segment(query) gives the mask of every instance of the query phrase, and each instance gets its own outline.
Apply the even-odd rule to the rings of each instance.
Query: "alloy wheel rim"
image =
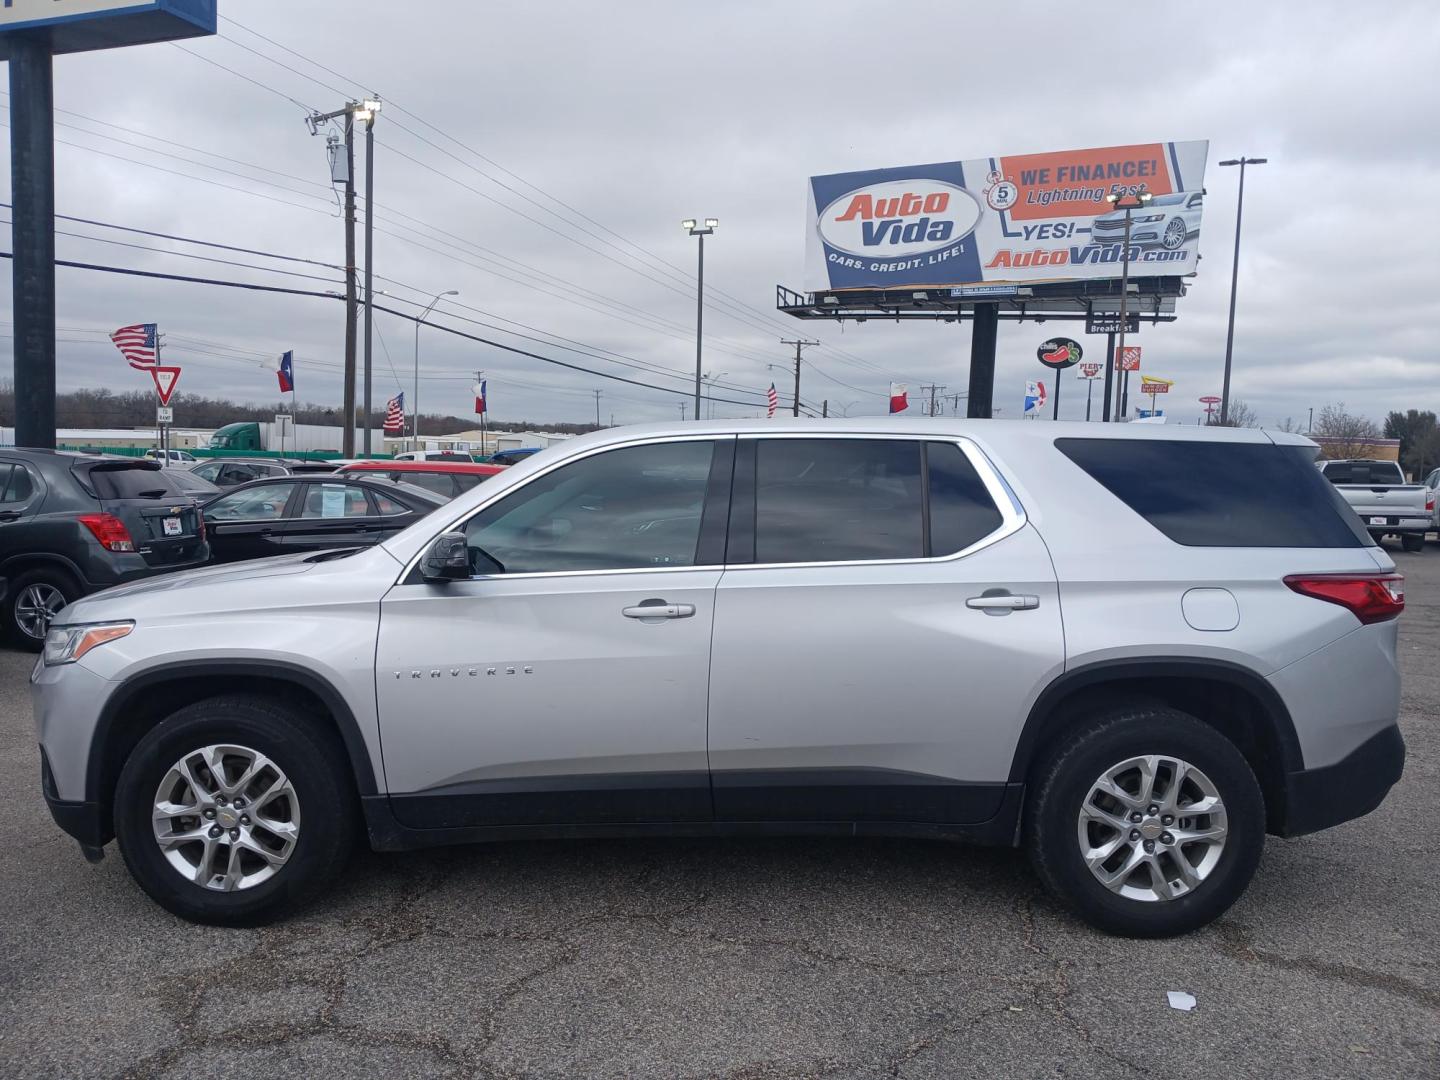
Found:
[[[1094,877],[1110,891],[1128,899],[1149,902],[1171,901],[1193,892],[1216,870],[1228,837],[1227,811],[1215,783],[1201,770],[1180,758],[1162,755],[1144,755],[1125,759],[1106,770],[1091,786],[1082,803],[1076,824],[1080,856]]]
[[[28,636],[35,639],[43,639],[47,636],[50,624],[56,614],[66,606],[65,596],[54,586],[43,583],[35,583],[22,590],[15,604],[15,618],[21,630]]]
[[[1166,246],[1171,249],[1177,248],[1183,244],[1186,234],[1185,227],[1183,223],[1177,220],[1172,222],[1167,228],[1165,240]]]
[[[230,744],[217,744],[194,749],[172,765],[157,787],[152,814],[153,836],[164,858],[177,873],[197,886],[220,892],[242,891],[263,884],[280,872],[295,850],[300,828],[300,804],[292,784],[274,761],[251,748]]]

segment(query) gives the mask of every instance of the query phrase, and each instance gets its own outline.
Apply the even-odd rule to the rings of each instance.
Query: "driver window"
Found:
[[[294,486],[288,483],[259,485],[221,498],[210,505],[206,512],[206,517],[215,520],[275,520],[281,518]]]
[[[620,448],[588,457],[544,475],[472,518],[466,528],[473,570],[489,565],[480,552],[488,554],[510,573],[626,569],[694,566],[714,444],[706,441],[685,441]]]

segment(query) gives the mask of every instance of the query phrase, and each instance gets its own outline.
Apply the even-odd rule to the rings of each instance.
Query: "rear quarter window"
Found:
[[[1062,454],[1167,537],[1185,546],[1226,547],[1352,548],[1373,545],[1357,516],[1313,465],[1313,452],[1304,447],[1160,440],[1064,438],[1054,442]]]

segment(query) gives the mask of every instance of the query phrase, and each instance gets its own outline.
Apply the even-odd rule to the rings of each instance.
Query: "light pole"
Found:
[[[701,419],[702,375],[703,288],[704,260],[704,237],[712,234],[718,226],[718,220],[713,218],[705,218],[703,228],[698,226],[695,219],[682,220],[682,227],[692,236],[698,237],[697,310],[695,388],[694,406],[694,417],[697,421]]]
[[[710,373],[707,372],[702,376],[703,382],[709,385],[712,397],[707,410],[708,418],[714,419],[714,408],[713,393],[718,380],[729,374],[728,372]]]
[[[1264,158],[1248,158],[1243,157],[1218,162],[1222,166],[1240,166],[1240,177],[1237,204],[1236,228],[1232,272],[1232,284],[1229,310],[1220,417],[1221,425],[1227,424],[1230,393],[1233,343],[1238,277],[1245,171],[1246,166],[1264,164],[1268,160]]]
[[[418,406],[420,328],[422,324],[442,299],[447,296],[459,296],[458,290],[451,290],[437,294],[417,319],[415,328],[414,367],[414,380],[412,404],[414,419],[413,431],[414,439],[414,450],[419,451],[419,424],[420,414]]]
[[[1124,353],[1126,329],[1128,318],[1128,274],[1132,221],[1132,212],[1145,206],[1153,198],[1150,192],[1106,195],[1106,200],[1116,209],[1125,210],[1122,258],[1122,279],[1120,321],[1117,348],[1114,355],[1107,358],[1106,379],[1106,397],[1103,420],[1111,419],[1112,386],[1112,376]]]

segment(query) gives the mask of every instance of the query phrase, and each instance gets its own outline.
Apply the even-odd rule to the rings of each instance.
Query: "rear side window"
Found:
[[[1186,546],[1225,547],[1355,548],[1373,543],[1355,514],[1313,465],[1313,452],[1304,447],[1177,441],[1066,438],[1055,440],[1059,451],[1171,540]]]
[[[931,554],[938,557],[956,553],[976,543],[1002,526],[1003,518],[976,470],[956,443],[928,443],[926,449],[930,504]]]
[[[855,439],[779,439],[761,441],[757,447],[755,557],[758,563],[782,563],[923,558],[924,540],[920,442]]]
[[[9,503],[22,503],[28,501],[34,493],[34,486],[28,471],[23,465],[0,466],[0,502]]]
[[[1323,468],[1325,478],[1332,484],[1343,485],[1366,485],[1370,484],[1385,485],[1397,485],[1406,482],[1398,464],[1391,462],[1377,461],[1373,462],[1359,461],[1326,463]]]
[[[399,472],[390,474],[391,478],[417,486],[448,499],[452,498],[456,493],[455,487],[450,475],[445,473],[413,472]]]
[[[95,469],[90,472],[90,479],[99,498],[103,500],[124,500],[144,498],[161,499],[184,495],[183,489],[166,473],[158,469],[130,468],[113,469]]]

